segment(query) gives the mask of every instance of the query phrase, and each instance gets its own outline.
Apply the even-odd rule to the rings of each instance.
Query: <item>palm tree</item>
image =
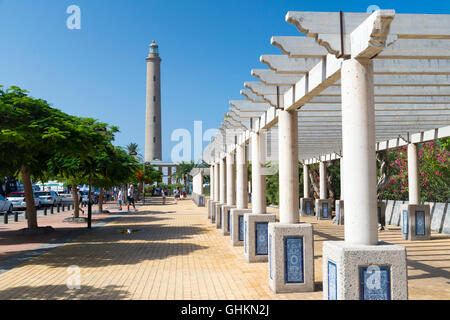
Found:
[[[139,148],[137,143],[133,143],[133,142],[126,146],[126,150],[127,149],[129,155],[137,156],[136,155],[138,154],[138,150]]]
[[[179,180],[183,179],[184,181],[184,186],[187,191],[187,183],[189,178],[189,174],[191,170],[195,167],[195,163],[193,161],[187,162],[182,161],[182,162],[178,164],[176,168],[176,172],[171,176],[178,181]]]

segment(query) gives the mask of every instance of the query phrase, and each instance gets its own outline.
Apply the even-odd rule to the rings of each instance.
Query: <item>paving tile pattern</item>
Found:
[[[344,227],[333,225],[331,221],[317,221],[313,218],[301,219],[313,224],[315,233],[315,271],[316,291],[311,293],[274,294],[268,286],[268,263],[245,263],[242,247],[232,247],[228,236],[223,236],[207,218],[205,208],[198,208],[189,200],[181,200],[176,204],[170,199],[165,207],[156,199],[152,199],[151,205],[141,207],[137,213],[124,214],[103,226],[81,234],[67,243],[33,258],[0,275],[0,299],[249,299],[322,299],[322,267],[321,250],[323,241],[343,239]],[[432,234],[432,241],[420,241],[414,242],[402,241],[399,227],[390,227],[389,231],[380,232],[380,240],[407,246],[408,258],[409,292],[410,299],[450,299],[450,236]],[[68,266],[80,267],[81,289],[69,289],[66,284],[72,274],[68,272]],[[277,213],[277,209],[269,208],[270,212]],[[134,232],[124,233],[127,228]]]

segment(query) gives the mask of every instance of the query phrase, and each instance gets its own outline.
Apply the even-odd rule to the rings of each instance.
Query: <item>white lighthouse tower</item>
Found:
[[[147,162],[162,161],[162,148],[161,125],[161,96],[160,73],[160,67],[161,59],[159,56],[158,46],[154,40],[149,47],[149,53],[146,59],[147,63],[147,77],[146,100],[146,121],[145,144],[145,161]]]

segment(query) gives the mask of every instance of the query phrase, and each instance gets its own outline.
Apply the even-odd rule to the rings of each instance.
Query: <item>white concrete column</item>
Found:
[[[327,171],[326,167],[325,162],[320,162],[319,166],[320,184],[320,199],[328,199],[327,180]]]
[[[215,192],[214,200],[218,202],[220,199],[220,184],[219,163],[217,163],[215,164],[214,173],[215,178],[214,183],[215,183],[214,188],[214,194]]]
[[[234,152],[231,152],[226,155],[226,164],[227,168],[226,173],[227,184],[226,182],[227,188],[226,196],[227,198],[227,205],[231,206],[236,204],[236,190],[235,169]]]
[[[280,212],[280,223],[294,224],[299,222],[299,193],[298,160],[298,136],[297,111],[290,111],[281,110],[279,116],[279,190]]]
[[[220,186],[219,201],[221,204],[225,204],[226,202],[226,162],[225,158],[221,158],[220,161],[219,167],[220,181]]]
[[[248,186],[248,182],[247,163],[245,153],[245,144],[241,145],[237,144],[236,147],[236,205],[237,209],[248,209],[248,192],[247,190]]]
[[[213,202],[215,200],[214,197],[214,164],[211,164],[210,167],[210,198]]]
[[[261,136],[257,133],[253,132],[251,133],[252,161],[252,214],[262,214],[266,213],[266,188],[265,177],[262,170],[265,165],[261,163],[262,155],[263,150],[261,150]]]
[[[340,200],[344,200],[344,164],[344,160],[342,156],[340,159],[340,191],[341,189],[340,196]]]
[[[199,181],[200,179],[199,185],[200,183],[199,188],[200,194],[203,195],[204,191],[203,187],[204,179],[203,172],[204,171],[200,170],[200,176]]]
[[[303,166],[303,197],[305,198],[309,198],[310,194],[310,190],[309,171],[309,166],[305,164]]]
[[[408,164],[408,178],[409,200],[409,204],[417,205],[420,204],[420,197],[419,174],[419,170],[417,152],[417,145],[410,143],[407,148]]]
[[[346,157],[344,164],[345,179],[344,194],[349,195],[345,200],[345,241],[350,243],[368,245],[376,245],[378,241],[377,226],[377,194],[376,189],[377,177],[376,173],[375,126],[373,71],[373,62],[369,60],[362,60],[350,59],[343,62],[341,72],[342,110],[343,152]]]

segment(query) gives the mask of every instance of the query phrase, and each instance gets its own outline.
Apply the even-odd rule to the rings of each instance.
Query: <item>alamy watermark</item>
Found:
[[[80,30],[81,28],[81,10],[79,6],[75,5],[71,5],[67,7],[66,12],[69,16],[66,21],[66,25],[69,30],[75,30],[73,29]]]
[[[66,271],[69,275],[66,282],[67,288],[71,290],[77,289],[77,290],[81,289],[81,271],[78,265],[72,265],[68,267]]]

